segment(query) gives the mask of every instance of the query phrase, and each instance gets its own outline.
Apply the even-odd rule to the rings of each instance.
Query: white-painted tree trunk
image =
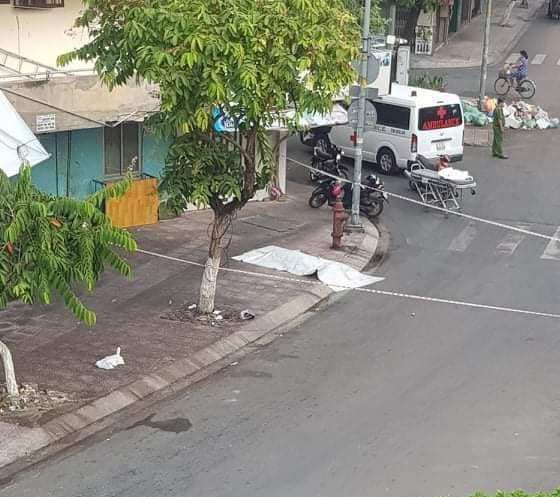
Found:
[[[5,375],[7,391],[9,396],[14,398],[19,396],[19,392],[16,379],[14,366],[12,357],[11,353],[9,349],[4,343],[0,341],[0,356],[2,360]]]
[[[219,253],[213,257],[208,257],[205,265],[205,269],[202,278],[200,289],[198,311],[201,313],[208,314],[214,312],[215,299],[217,280],[221,258]]]

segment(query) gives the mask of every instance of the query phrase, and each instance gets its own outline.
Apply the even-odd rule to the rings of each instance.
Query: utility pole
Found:
[[[350,224],[346,226],[348,230],[363,230],[360,220],[360,210],[361,176],[363,156],[363,141],[365,125],[366,92],[367,78],[370,44],[370,28],[371,0],[365,0],[363,13],[362,32],[362,40],[361,61],[359,75],[359,82],[360,90],[358,104],[358,122],[355,137],[355,155],[353,179],[352,211]]]
[[[479,102],[479,107],[482,108],[485,96],[488,65],[488,57],[490,38],[491,19],[492,7],[492,0],[486,0],[485,21],[485,25],[483,42],[481,68]]]
[[[390,21],[389,26],[389,30],[388,34],[394,36],[396,33],[396,4],[392,2],[389,8],[389,17]]]

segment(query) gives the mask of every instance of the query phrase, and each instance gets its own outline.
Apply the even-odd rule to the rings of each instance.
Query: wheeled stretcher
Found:
[[[454,175],[445,173],[445,169],[440,172],[436,171],[434,165],[426,159],[419,156],[416,162],[411,165],[409,170],[405,170],[405,174],[409,180],[409,185],[412,190],[417,192],[423,203],[427,204],[436,205],[449,210],[460,210],[464,190],[469,190],[473,196],[476,192],[476,183],[473,177],[465,173]],[[450,169],[447,173],[451,173]]]

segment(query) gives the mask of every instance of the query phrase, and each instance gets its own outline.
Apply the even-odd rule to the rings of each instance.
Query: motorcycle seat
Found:
[[[321,150],[315,147],[314,154],[319,160],[323,161],[330,160],[334,160],[332,154],[326,153]]]

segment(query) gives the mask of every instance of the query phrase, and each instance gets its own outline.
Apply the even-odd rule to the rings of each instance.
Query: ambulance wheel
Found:
[[[399,169],[397,165],[394,153],[388,148],[383,148],[378,151],[376,161],[377,167],[379,171],[383,174],[388,175],[396,174]]]

